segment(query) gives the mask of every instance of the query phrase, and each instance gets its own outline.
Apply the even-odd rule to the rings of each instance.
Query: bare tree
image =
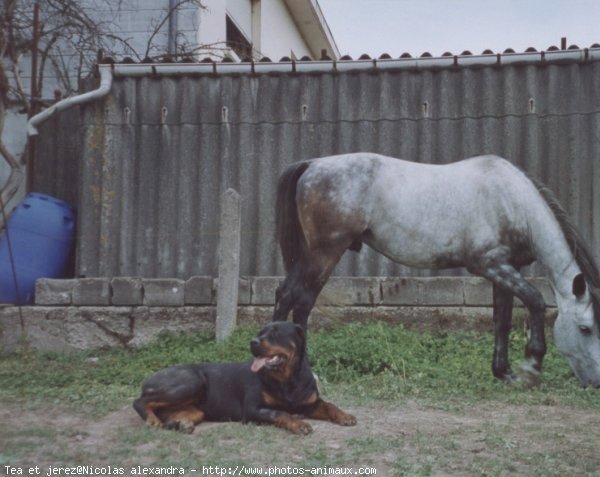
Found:
[[[138,61],[152,53],[159,57],[167,53],[167,45],[159,45],[157,39],[159,32],[183,5],[192,5],[202,9],[201,0],[175,0],[156,18],[148,26],[148,39],[143,52],[136,51],[115,20],[126,2],[122,0],[46,0],[42,3],[35,0],[2,0],[0,8],[0,158],[8,164],[11,172],[5,184],[0,185],[0,206],[7,203],[14,196],[24,179],[25,153],[22,160],[17,160],[2,141],[7,109],[16,108],[30,116],[50,105],[41,99],[44,87],[48,82],[47,74],[51,72],[57,84],[56,98],[76,92],[82,78],[94,69],[99,50],[109,55],[131,56]],[[188,54],[197,50],[198,46],[182,40],[175,54],[179,52]],[[26,61],[32,64],[32,80],[28,85],[24,83],[22,70]],[[109,14],[97,19],[92,15],[100,10]],[[3,222],[0,216],[0,229]]]
[[[11,87],[4,64],[4,58],[8,58],[11,67],[18,71],[19,52],[21,48],[21,39],[13,33],[20,27],[14,23],[17,10],[17,0],[5,0],[4,10],[0,16],[0,155],[7,163],[11,171],[7,181],[0,190],[0,204],[1,208],[17,191],[24,178],[23,167],[10,152],[2,140],[2,133],[4,129],[7,109],[9,104],[12,89],[18,101],[22,103],[25,108],[29,109],[29,102],[25,94],[21,94],[24,90],[20,75],[15,75],[15,86]],[[3,217],[0,217],[0,225],[3,221]]]

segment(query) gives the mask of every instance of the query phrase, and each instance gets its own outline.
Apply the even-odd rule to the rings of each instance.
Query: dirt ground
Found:
[[[366,406],[343,407],[357,416],[357,427],[341,427],[326,422],[310,421],[314,432],[308,436],[296,436],[268,426],[243,425],[239,423],[202,423],[191,436],[146,427],[129,405],[95,419],[71,413],[60,407],[28,408],[8,403],[0,407],[0,475],[6,475],[13,469],[20,469],[26,474],[37,466],[41,475],[64,475],[65,466],[95,466],[96,476],[123,470],[122,475],[159,475],[170,470],[172,475],[221,475],[249,475],[260,471],[265,475],[308,475],[320,468],[334,475],[423,476],[493,475],[530,476],[600,476],[600,413],[553,406],[517,406],[481,404],[440,409],[430,408],[417,401],[402,404],[376,403]],[[68,475],[90,475],[82,472]],[[85,468],[70,469],[83,472]]]

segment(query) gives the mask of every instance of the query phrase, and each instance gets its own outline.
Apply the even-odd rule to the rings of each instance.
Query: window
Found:
[[[226,41],[227,47],[234,51],[240,59],[252,58],[252,45],[237,26],[231,18],[227,14],[226,21]]]

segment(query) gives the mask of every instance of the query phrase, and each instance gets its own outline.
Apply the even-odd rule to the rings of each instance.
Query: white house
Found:
[[[95,21],[99,31],[110,33],[84,47],[82,41],[75,34],[55,47],[51,58],[61,57],[55,63],[62,69],[68,69],[71,73],[66,76],[64,71],[56,72],[48,60],[44,73],[44,81],[41,97],[52,100],[55,90],[60,90],[64,96],[71,94],[78,89],[77,79],[85,75],[96,62],[96,48],[102,48],[105,55],[114,56],[117,61],[130,56],[135,62],[149,58],[161,61],[168,57],[190,56],[199,59],[208,57],[218,61],[227,58],[236,61],[269,57],[273,62],[285,57],[297,59],[307,56],[318,60],[324,53],[332,59],[338,59],[340,54],[317,0],[122,0],[118,2],[100,2],[96,0],[80,0],[86,14]],[[24,55],[19,66],[22,82],[27,88],[30,83],[31,59]],[[44,19],[44,3],[40,16]],[[44,39],[39,47],[44,49]]]
[[[93,41],[68,34],[54,45],[45,64],[43,85],[37,96],[50,103],[57,96],[67,96],[78,92],[78,79],[85,76],[96,61],[97,48],[102,48],[105,55],[113,55],[118,62],[128,56],[135,61],[142,61],[147,57],[160,62],[171,56],[175,60],[182,56],[190,56],[200,60],[207,57],[219,61],[226,58],[236,61],[269,57],[273,62],[285,57],[299,59],[308,56],[317,60],[325,54],[333,59],[339,58],[339,51],[317,0],[122,0],[118,3],[93,0],[81,0],[80,5],[85,15],[90,18],[99,30],[110,34],[101,35]],[[9,98],[15,107],[8,107],[2,141],[18,160],[24,151],[26,117],[16,96]],[[15,81],[8,58],[1,58],[10,83],[24,85],[24,95],[30,95],[32,59],[24,54],[18,63],[20,82]],[[10,170],[0,156],[0,189],[7,180]],[[40,2],[40,19],[50,25],[53,17],[47,15],[44,2]],[[47,39],[41,37],[40,50],[45,48]],[[16,200],[23,196],[24,191],[22,187]]]
[[[306,56],[316,59],[320,59],[323,53],[333,59],[339,58],[340,54],[317,0],[204,0],[205,9],[200,10],[197,43],[209,47],[209,51],[201,52],[201,56],[222,56],[223,49],[219,48],[225,46],[225,54],[236,59],[269,57],[272,61],[277,61],[284,57],[299,59]],[[216,47],[211,51],[212,44]]]
[[[297,59],[307,56],[318,60],[324,51],[331,59],[339,59],[339,51],[317,0],[202,0],[198,2],[177,0],[123,0],[118,9],[92,0],[84,0],[90,3],[90,14],[111,23],[112,32],[121,38],[126,38],[131,48],[131,52],[116,44],[114,53],[118,56],[133,56],[140,60],[146,56],[153,57],[166,54],[191,54],[199,58],[209,57],[218,60],[228,57],[234,60],[268,57],[275,61],[285,57]],[[149,43],[149,35],[158,28],[158,32]],[[161,23],[169,11],[174,12],[168,20]]]

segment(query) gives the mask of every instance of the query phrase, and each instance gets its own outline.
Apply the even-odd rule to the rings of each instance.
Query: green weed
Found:
[[[600,401],[598,390],[581,388],[550,338],[541,387],[531,390],[508,386],[492,377],[490,366],[493,336],[474,332],[438,334],[418,333],[376,322],[365,324],[349,324],[330,329],[309,332],[309,355],[314,371],[319,375],[325,397],[344,409],[358,405],[369,409],[369,416],[388,412],[403,413],[403,403],[444,411],[451,415],[471,415],[472,407],[480,410],[515,407],[527,409],[529,419],[524,423],[512,418],[474,421],[469,426],[445,427],[445,433],[423,427],[360,430],[367,418],[332,441],[327,436],[299,437],[268,427],[235,423],[207,424],[190,436],[137,426],[110,432],[107,438],[90,424],[53,423],[52,419],[24,420],[18,427],[7,427],[0,438],[0,464],[26,462],[33,457],[55,463],[86,462],[92,460],[136,465],[141,458],[147,464],[195,467],[202,465],[235,465],[245,463],[256,465],[332,466],[353,465],[383,466],[396,476],[463,475],[597,475],[596,443],[584,420],[565,428],[553,427],[551,442],[537,424],[547,420],[545,405],[599,411]],[[19,415],[50,416],[55,409],[68,417],[75,413],[105,418],[109,411],[122,409],[138,395],[141,382],[156,369],[178,363],[208,361],[219,362],[249,360],[248,344],[257,327],[242,327],[227,343],[217,344],[212,334],[166,335],[154,343],[137,350],[99,350],[69,355],[30,352],[2,356],[0,363],[0,401]],[[511,353],[514,369],[518,366],[526,339],[519,330],[511,338]]]
[[[545,362],[542,385],[537,389],[525,392],[521,388],[508,386],[492,377],[490,367],[493,338],[490,333],[460,332],[437,335],[409,331],[400,326],[374,324],[347,324],[333,329],[310,332],[308,350],[313,369],[319,376],[325,390],[333,387],[342,400],[360,403],[373,399],[386,400],[418,399],[439,407],[464,406],[484,400],[516,401],[531,404],[564,404],[572,406],[600,408],[600,393],[579,387],[565,360],[551,343]],[[117,408],[137,394],[140,383],[155,370],[178,363],[208,361],[223,362],[249,359],[248,343],[256,331],[256,327],[242,327],[225,343],[217,344],[210,333],[187,335],[164,335],[157,342],[134,351],[118,350],[89,352],[67,355],[52,353],[23,353],[4,356],[0,363],[0,400],[19,400],[26,404],[42,400],[56,405],[81,406],[99,414]],[[511,341],[511,356],[516,369],[523,352],[524,336],[516,331]]]

